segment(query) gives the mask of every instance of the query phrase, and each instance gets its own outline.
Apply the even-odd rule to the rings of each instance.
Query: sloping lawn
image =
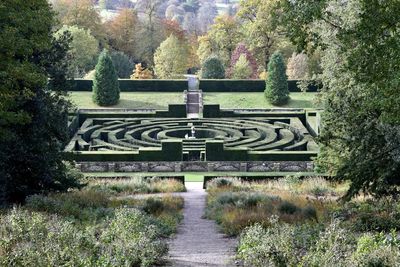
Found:
[[[120,96],[120,100],[118,104],[107,108],[127,108],[140,109],[144,108],[163,109],[167,109],[168,104],[176,104],[183,103],[183,93],[178,92],[174,93],[145,92],[134,93],[130,92],[121,92]],[[70,92],[69,94],[72,102],[79,108],[104,108],[97,105],[92,101],[92,92]]]
[[[219,104],[223,108],[279,108],[270,104],[265,98],[263,93],[205,93],[204,96],[204,104]],[[315,93],[290,93],[290,100],[288,104],[280,107],[285,108],[315,108],[314,100],[318,94]]]
[[[175,104],[184,103],[183,93],[179,92],[168,93],[152,92],[122,92],[120,95],[120,100],[118,104],[107,108],[129,108],[140,109],[145,108],[162,109],[166,109],[169,104]],[[203,98],[204,104],[219,104],[223,108],[279,108],[268,103],[263,93],[204,93]],[[290,93],[291,98],[288,104],[280,107],[285,108],[312,108],[319,107],[314,103],[318,95],[317,93]],[[92,102],[92,92],[70,92],[70,98],[75,105],[79,108],[102,108]]]

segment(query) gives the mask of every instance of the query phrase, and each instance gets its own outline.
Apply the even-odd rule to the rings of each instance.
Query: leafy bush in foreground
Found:
[[[89,226],[78,227],[71,221],[65,220],[57,216],[50,216],[40,213],[15,208],[0,218],[0,266],[151,266],[158,262],[167,252],[166,242],[161,241],[159,231],[153,220],[138,210],[123,208],[115,210],[115,217],[109,219],[104,222],[104,227],[98,226],[93,227]]]
[[[343,266],[399,266],[400,262],[400,240],[396,232],[389,235],[382,234],[372,235],[367,233],[360,236],[340,226],[340,222],[334,221],[324,229],[322,225],[291,225],[284,223],[278,223],[277,218],[271,217],[269,227],[266,228],[260,224],[256,224],[246,229],[242,234],[240,240],[237,257],[244,261],[245,266],[261,267],[268,266],[316,266],[320,267]]]
[[[268,224],[267,220],[273,215],[279,215],[280,221],[289,223],[310,222],[317,220],[317,212],[314,207],[310,206],[300,207],[291,202],[282,200],[280,197],[268,195],[260,192],[219,192],[215,194],[210,193],[207,202],[206,216],[211,219],[214,219],[221,227],[225,234],[232,235],[237,235],[246,227],[256,223],[260,223],[264,225]]]

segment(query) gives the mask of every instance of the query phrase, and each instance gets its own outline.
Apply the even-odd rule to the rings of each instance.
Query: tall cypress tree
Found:
[[[274,105],[283,105],[287,103],[290,98],[289,93],[286,72],[286,68],[282,54],[279,52],[275,52],[271,57],[270,61],[268,65],[268,77],[266,81],[266,85],[265,96],[270,103]]]
[[[107,50],[104,50],[101,54],[98,60],[95,70],[96,70],[95,77],[93,81],[93,101],[97,104],[101,106],[109,106],[117,104],[119,100],[120,96],[119,84],[118,79],[115,68]]]

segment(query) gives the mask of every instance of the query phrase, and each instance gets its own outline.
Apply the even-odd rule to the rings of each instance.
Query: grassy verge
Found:
[[[207,188],[208,192],[206,216],[215,220],[226,234],[240,236],[237,258],[243,261],[245,266],[397,266],[400,261],[400,238],[398,234],[400,227],[400,205],[396,200],[390,199],[379,201],[366,198],[360,198],[348,203],[341,203],[337,201],[347,189],[348,185],[331,183],[321,178],[311,178],[301,181],[293,175],[279,180],[249,183],[233,179],[218,178],[212,181]]]
[[[107,108],[121,108],[144,109],[167,109],[169,103],[170,104],[183,103],[183,93],[165,93],[153,92],[149,93],[145,92],[135,93],[125,92],[121,92],[120,96],[120,100],[118,104]],[[92,98],[92,92],[70,92],[69,95],[70,100],[79,108],[104,108],[97,105],[93,103]]]
[[[263,93],[204,93],[204,104],[219,104],[223,108],[277,108],[277,106],[270,105],[265,98]],[[290,100],[288,104],[280,107],[283,108],[313,108],[317,107],[315,101],[318,94],[314,93],[290,93]]]
[[[120,95],[120,100],[118,104],[108,108],[135,108],[140,109],[145,108],[164,109],[168,108],[168,104],[181,103],[183,104],[183,93],[178,92],[174,93],[144,92],[122,92]],[[222,108],[276,108],[276,106],[270,105],[266,100],[263,93],[204,93],[204,104],[220,104]],[[312,108],[317,107],[314,100],[318,97],[316,93],[291,93],[290,95],[291,99],[287,105],[281,106],[285,108]],[[72,102],[79,108],[102,108],[92,102],[92,92],[70,92],[69,94]]]
[[[139,187],[130,183],[115,181],[108,183],[91,183],[80,191],[44,196],[40,195],[30,196],[23,207],[15,208],[0,215],[0,266],[153,266],[161,263],[169,250],[165,239],[176,231],[177,226],[182,217],[183,199],[179,197],[168,196],[137,199],[126,196],[134,189]],[[150,188],[155,188],[172,190],[170,184],[154,181]]]

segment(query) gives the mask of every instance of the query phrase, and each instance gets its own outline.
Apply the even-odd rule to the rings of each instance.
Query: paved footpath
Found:
[[[214,221],[203,219],[206,202],[206,192],[202,188],[202,183],[194,182],[185,183],[187,189],[186,193],[181,194],[185,201],[183,214],[184,218],[178,229],[178,234],[169,242],[170,250],[170,254],[168,266],[185,267],[191,266],[195,267],[210,266],[235,266],[233,258],[235,254],[235,247],[237,243],[236,239],[227,237],[219,232]]]

